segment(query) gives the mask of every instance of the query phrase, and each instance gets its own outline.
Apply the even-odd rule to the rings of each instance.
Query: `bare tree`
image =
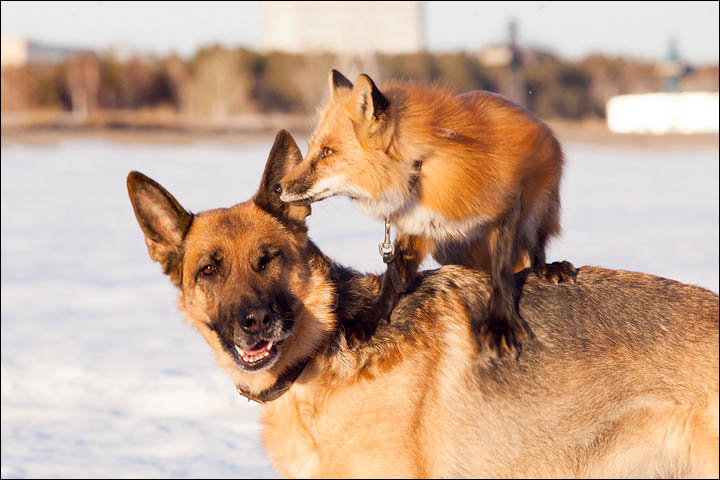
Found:
[[[88,114],[97,109],[100,89],[100,72],[99,63],[96,57],[90,55],[70,59],[67,64],[66,77],[68,87],[70,95],[72,112],[76,119],[81,120],[87,118]]]

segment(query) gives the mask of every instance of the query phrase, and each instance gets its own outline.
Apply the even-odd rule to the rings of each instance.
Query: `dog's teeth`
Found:
[[[239,355],[244,362],[249,363],[254,363],[270,355],[270,350],[273,344],[273,342],[268,341],[267,346],[259,352],[254,354],[249,354],[236,345],[234,345]]]

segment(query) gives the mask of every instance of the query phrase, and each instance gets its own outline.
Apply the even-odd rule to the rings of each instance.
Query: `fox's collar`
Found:
[[[254,401],[261,404],[275,400],[289,390],[292,385],[304,370],[312,357],[307,357],[287,369],[279,376],[274,385],[262,391],[256,395],[252,394],[241,385],[235,385],[239,394],[245,397],[250,401]]]
[[[413,191],[420,177],[424,157],[421,157],[413,162],[413,167],[415,171],[410,178],[409,183],[409,192]]]

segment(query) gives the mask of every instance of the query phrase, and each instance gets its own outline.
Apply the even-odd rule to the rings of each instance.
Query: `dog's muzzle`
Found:
[[[282,308],[276,300],[271,302],[257,304],[237,310],[233,327],[231,343],[234,348],[234,354],[236,361],[241,368],[251,371],[263,370],[272,366],[278,358],[278,346],[284,339],[288,337],[293,326],[292,313]]]

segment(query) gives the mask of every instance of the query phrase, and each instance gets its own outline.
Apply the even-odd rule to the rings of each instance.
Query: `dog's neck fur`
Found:
[[[387,378],[388,372],[402,367],[414,349],[404,350],[398,347],[410,343],[429,344],[428,333],[417,317],[415,308],[425,309],[425,305],[418,302],[404,302],[390,323],[382,321],[366,340],[356,338],[356,317],[368,306],[378,293],[382,277],[371,274],[363,274],[334,262],[310,242],[303,253],[315,275],[324,277],[324,288],[332,290],[334,295],[327,295],[325,291],[322,297],[338,298],[318,307],[308,315],[332,315],[336,326],[318,347],[302,373],[287,391],[274,401],[264,404],[261,420],[263,441],[281,475],[289,477],[314,477],[333,470],[323,463],[323,456],[338,446],[332,435],[341,434],[352,419],[346,417],[328,422],[337,406],[361,384]],[[411,287],[411,291],[423,288],[414,283]],[[408,476],[426,476],[420,471]]]
[[[380,366],[385,370],[394,363],[397,352],[387,346],[395,343],[398,336],[422,336],[422,332],[416,332],[412,327],[412,315],[390,322],[380,321],[375,331],[367,338],[363,340],[356,319],[361,312],[370,306],[378,294],[382,280],[382,275],[364,274],[335,262],[320,251],[314,243],[308,241],[310,267],[319,269],[335,292],[336,304],[332,314],[336,317],[335,329],[328,339],[320,348],[312,361],[323,373],[324,381],[330,381],[332,377],[341,380],[365,373],[372,374],[374,370]],[[419,275],[408,289],[409,293],[415,289],[424,275]]]

